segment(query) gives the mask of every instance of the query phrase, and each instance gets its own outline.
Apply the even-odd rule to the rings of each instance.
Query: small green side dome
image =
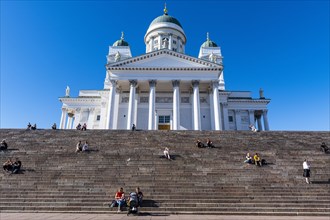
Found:
[[[216,43],[210,40],[205,41],[202,45],[202,47],[218,47]]]
[[[151,23],[149,27],[155,24],[164,22],[169,23],[173,23],[177,25],[182,28],[183,28],[179,21],[175,18],[166,14],[165,14],[163,15],[162,15],[154,19]]]
[[[207,40],[200,46],[203,47],[218,47],[218,45],[214,42],[209,39],[209,33],[207,33]]]
[[[118,40],[112,45],[115,46],[129,46],[129,44],[125,41],[121,39],[119,40]]]
[[[128,42],[124,41],[124,32],[122,32],[121,39],[116,41],[112,46],[129,46]]]

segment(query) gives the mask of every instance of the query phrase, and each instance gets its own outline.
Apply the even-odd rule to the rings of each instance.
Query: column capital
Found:
[[[253,113],[254,115],[255,110],[251,110],[251,109],[247,111],[251,114]]]
[[[264,109],[263,112],[263,114],[267,114],[268,113],[268,109]]]
[[[192,80],[192,84],[194,88],[195,87],[199,86],[200,81],[198,80]]]
[[[73,117],[75,112],[73,111],[69,111],[68,113],[68,117],[71,118]]]
[[[131,84],[134,88],[137,84],[137,80],[129,80],[130,86]]]
[[[155,87],[157,83],[157,81],[155,80],[149,80],[149,86],[151,87]]]
[[[213,80],[212,79],[211,84],[214,88],[216,86],[217,88],[219,84],[219,80]]]
[[[112,87],[115,87],[117,84],[117,80],[110,80],[110,83]]]
[[[172,80],[172,83],[173,87],[179,87],[180,85],[180,80]]]

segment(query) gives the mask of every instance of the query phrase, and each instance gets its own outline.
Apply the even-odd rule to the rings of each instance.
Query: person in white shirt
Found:
[[[251,130],[251,131],[256,132],[258,131],[252,123],[249,127]]]
[[[164,155],[167,159],[171,160],[170,154],[169,153],[169,149],[166,147],[164,151]]]
[[[89,150],[88,146],[88,142],[86,141],[83,146],[82,149],[82,151],[88,151]]]
[[[308,184],[312,183],[310,181],[310,166],[306,158],[303,163],[303,168],[304,170],[303,175],[306,179],[306,183]]]

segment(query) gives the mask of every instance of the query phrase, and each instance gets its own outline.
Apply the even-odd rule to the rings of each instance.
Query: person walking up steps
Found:
[[[309,184],[311,184],[310,179],[310,165],[307,160],[306,158],[303,163],[303,168],[304,170],[303,175],[306,179],[306,183]]]

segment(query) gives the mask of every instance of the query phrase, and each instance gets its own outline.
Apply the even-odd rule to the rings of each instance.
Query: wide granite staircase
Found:
[[[19,158],[23,163],[22,174],[9,174],[4,171],[0,172],[0,212],[32,212],[109,213],[116,212],[117,208],[109,208],[106,204],[112,200],[118,187],[123,187],[126,193],[133,191],[138,185],[144,193],[144,203],[140,210],[142,213],[175,214],[278,215],[309,215],[330,216],[330,154],[324,154],[320,149],[320,144],[324,142],[330,144],[330,132],[270,132],[192,131],[125,131],[91,130],[84,131],[68,130],[38,130],[34,131],[2,129],[0,133],[0,139],[6,139],[10,149],[0,152],[0,157],[2,164],[9,158]],[[243,163],[247,151],[253,154],[257,151],[269,164],[261,167]],[[306,184],[302,174],[302,162],[306,157],[311,163],[311,184]],[[207,137],[212,140],[216,148],[197,148],[193,142],[198,138],[204,141]],[[89,142],[91,151],[87,152],[75,153],[75,145],[80,140]],[[161,157],[166,146],[174,157],[171,161]]]

